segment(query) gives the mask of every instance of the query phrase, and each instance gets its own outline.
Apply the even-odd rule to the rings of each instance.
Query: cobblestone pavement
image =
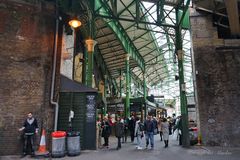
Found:
[[[103,148],[104,149],[99,149],[95,151],[82,151],[80,156],[72,157],[56,158],[62,160],[97,160],[95,159],[102,160],[240,160],[240,148],[232,148],[210,147],[198,147],[194,146],[189,148],[184,148],[177,145],[176,137],[170,136],[169,148],[164,148],[164,144],[160,141],[159,134],[155,138],[155,147],[153,150],[147,149],[140,150],[136,150],[134,143],[128,142],[122,144],[122,149],[116,151],[116,139],[113,137],[110,138],[110,145],[109,149]],[[9,156],[5,157],[1,157],[0,160],[11,160],[20,159],[19,156]],[[28,160],[35,158],[26,157],[22,160]],[[145,139],[142,143],[145,144]],[[51,159],[50,157],[46,159]]]

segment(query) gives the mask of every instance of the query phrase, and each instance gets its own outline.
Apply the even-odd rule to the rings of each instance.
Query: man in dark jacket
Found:
[[[107,147],[108,149],[109,145],[109,137],[111,134],[111,126],[109,122],[108,117],[104,117],[104,119],[101,125],[102,131],[102,137],[104,138],[104,142],[103,146]]]
[[[147,150],[149,144],[149,140],[150,138],[151,148],[152,150],[154,147],[154,123],[150,114],[149,116],[148,114],[147,119],[144,123],[145,134],[146,140],[146,148]]]
[[[117,122],[115,124],[115,135],[118,139],[118,141],[117,150],[121,148],[121,138],[123,137],[124,133],[124,124],[120,121],[120,117],[117,117]]]
[[[27,151],[28,147],[29,147],[31,151],[31,155],[34,156],[34,149],[33,147],[34,135],[38,133],[38,125],[37,121],[33,116],[31,112],[30,111],[27,115],[28,118],[24,121],[23,127],[20,128],[19,131],[23,131],[24,142],[23,145],[23,157],[27,155]]]
[[[135,137],[134,133],[135,129],[135,124],[136,122],[134,116],[131,116],[131,119],[129,121],[129,127],[128,125],[129,129],[131,138],[131,142],[134,142],[134,137]]]

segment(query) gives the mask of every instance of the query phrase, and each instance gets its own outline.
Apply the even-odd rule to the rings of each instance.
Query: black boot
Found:
[[[168,140],[166,140],[166,147],[168,147]]]
[[[167,142],[168,141],[164,140],[165,148],[167,147]]]

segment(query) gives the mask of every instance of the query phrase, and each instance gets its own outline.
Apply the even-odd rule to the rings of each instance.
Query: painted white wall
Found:
[[[63,28],[62,45],[61,58],[60,73],[65,76],[71,79],[72,79],[73,62],[74,45],[74,32],[73,30],[72,35],[67,35],[65,31],[65,27]]]

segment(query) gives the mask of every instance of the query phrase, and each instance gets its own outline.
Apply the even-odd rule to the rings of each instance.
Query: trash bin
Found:
[[[52,132],[52,157],[57,157],[55,158],[64,157],[65,155],[65,146],[66,132],[62,131],[54,131],[56,132]]]
[[[68,156],[76,156],[80,154],[80,132],[68,132],[67,135],[67,152]]]

